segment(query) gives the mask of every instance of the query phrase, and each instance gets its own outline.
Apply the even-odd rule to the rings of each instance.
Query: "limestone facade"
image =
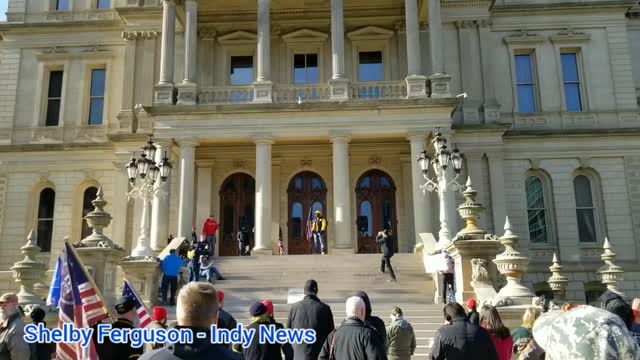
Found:
[[[506,214],[520,239],[519,249],[532,259],[525,281],[543,292],[553,254],[557,252],[569,281],[567,298],[579,301],[601,289],[597,275],[604,236],[608,236],[626,273],[622,289],[628,296],[640,296],[640,7],[617,1],[498,0],[473,2],[457,0],[336,0],[328,1],[110,0],[106,9],[96,9],[95,0],[70,0],[70,8],[57,10],[55,0],[9,0],[8,22],[0,25],[0,270],[0,289],[11,288],[9,267],[20,258],[20,247],[30,230],[37,227],[39,202],[43,188],[55,190],[51,251],[38,255],[53,264],[67,234],[73,242],[80,240],[84,190],[101,185],[114,221],[104,233],[129,252],[138,234],[142,204],[125,199],[128,185],[123,165],[151,134],[168,154],[174,164],[167,201],[154,201],[152,237],[158,250],[168,235],[184,235],[212,212],[219,218],[224,210],[221,189],[228,176],[243,172],[255,179],[255,205],[263,216],[254,220],[256,245],[276,252],[280,228],[288,253],[291,204],[288,189],[295,175],[308,170],[320,176],[326,187],[324,208],[329,224],[329,251],[359,251],[357,220],[361,210],[356,188],[362,175],[375,168],[393,180],[398,251],[412,252],[420,232],[439,233],[437,194],[422,195],[414,189],[423,181],[413,156],[439,126],[467,157],[461,178],[471,177],[480,202],[488,208],[479,224],[489,232],[501,234]],[[525,181],[536,175],[543,183],[547,243],[530,242]],[[591,184],[596,243],[579,241],[574,178],[584,174]],[[516,55],[530,55],[535,112],[519,111]],[[567,111],[562,54],[575,54],[581,112]],[[98,125],[90,125],[92,76],[97,68],[105,73],[102,116]],[[316,54],[317,84],[296,84],[295,54]],[[379,81],[363,81],[362,53],[380,55]],[[230,73],[238,57],[253,74],[249,83],[232,87]],[[47,126],[47,108],[60,98],[58,126]],[[51,73],[63,71],[59,96],[50,95]],[[453,234],[462,224],[452,203],[447,207]],[[464,102],[454,95],[466,92]]]

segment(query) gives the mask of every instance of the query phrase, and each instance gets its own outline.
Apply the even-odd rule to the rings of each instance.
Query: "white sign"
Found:
[[[292,304],[297,302],[303,300],[304,296],[304,289],[302,288],[289,288],[288,291],[287,304]]]

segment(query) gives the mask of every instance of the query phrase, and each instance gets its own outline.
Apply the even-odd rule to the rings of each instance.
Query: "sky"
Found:
[[[6,21],[6,14],[8,4],[8,0],[0,0],[0,21]]]

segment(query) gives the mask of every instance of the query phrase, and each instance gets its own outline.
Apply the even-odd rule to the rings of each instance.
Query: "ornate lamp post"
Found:
[[[143,202],[143,210],[141,218],[140,234],[137,240],[137,246],[132,250],[131,257],[151,257],[155,256],[154,252],[150,245],[151,202],[155,196],[164,197],[168,194],[161,189],[153,186],[159,177],[162,182],[166,181],[170,174],[172,166],[168,159],[166,151],[160,165],[153,161],[157,149],[153,142],[151,136],[147,142],[142,148],[142,152],[137,160],[134,155],[126,167],[128,177],[131,184],[132,190],[127,193],[128,199],[141,199]],[[136,180],[139,176],[141,182],[136,185]]]
[[[420,186],[423,193],[436,191],[439,195],[440,215],[440,226],[438,244],[438,249],[444,249],[451,241],[451,235],[448,226],[448,217],[446,209],[446,204],[449,191],[461,191],[464,187],[457,182],[463,163],[463,155],[455,146],[452,152],[447,147],[447,139],[438,130],[432,140],[433,146],[435,150],[435,154],[431,155],[427,153],[426,149],[422,151],[417,160],[422,171],[426,183]],[[449,165],[451,165],[455,174],[454,178],[449,180],[446,171]],[[429,174],[430,164],[436,178],[430,178]]]

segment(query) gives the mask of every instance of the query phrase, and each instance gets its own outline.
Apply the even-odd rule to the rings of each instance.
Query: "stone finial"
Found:
[[[466,183],[466,189],[461,193],[465,200],[458,208],[459,215],[466,221],[466,227],[459,232],[456,237],[465,239],[472,238],[476,236],[480,239],[482,239],[486,233],[484,230],[479,228],[477,224],[480,215],[485,209],[481,203],[477,202],[476,199],[478,192],[472,188],[471,178],[469,176]]]
[[[31,230],[27,238],[27,243],[20,248],[22,254],[25,256],[23,260],[16,262],[11,268],[15,282],[20,283],[20,290],[17,295],[19,300],[19,304],[24,306],[29,305],[38,306],[43,304],[43,300],[36,292],[34,288],[35,284],[43,279],[47,268],[47,264],[37,261],[36,256],[41,250],[37,245],[34,236],[34,231]]]
[[[597,272],[601,275],[602,283],[605,284],[608,290],[618,294],[623,295],[622,291],[618,288],[618,284],[622,281],[624,272],[622,268],[614,263],[616,255],[607,237],[605,237],[603,248],[603,253],[600,258],[604,261],[605,265],[600,268]]]
[[[104,228],[108,227],[112,219],[111,215],[103,209],[108,203],[105,199],[104,201],[102,187],[99,187],[95,199],[91,202],[95,209],[87,214],[84,219],[91,228],[93,229],[92,234],[81,240],[79,244],[80,247],[98,247],[113,248],[117,247],[110,238],[104,235]]]
[[[556,302],[565,300],[566,290],[568,283],[568,278],[559,274],[563,267],[559,262],[556,253],[554,253],[553,256],[552,264],[549,268],[552,274],[548,280],[548,283],[551,289],[554,294],[554,299]]]
[[[504,252],[496,256],[494,261],[499,272],[507,277],[507,284],[501,289],[497,295],[498,299],[503,298],[511,298],[517,304],[530,304],[532,299],[535,295],[526,287],[522,283],[522,278],[527,270],[529,262],[529,258],[517,250],[519,238],[513,231],[508,216],[505,219],[504,234],[499,240],[505,248]]]

